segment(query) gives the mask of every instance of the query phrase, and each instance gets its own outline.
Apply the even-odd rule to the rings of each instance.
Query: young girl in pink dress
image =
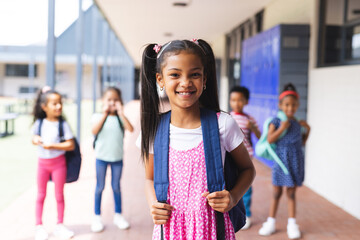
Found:
[[[202,239],[217,239],[215,211],[224,213],[225,231],[224,239],[230,240],[235,238],[234,229],[227,212],[235,206],[250,186],[255,176],[255,171],[246,148],[243,143],[244,136],[231,116],[219,110],[214,56],[211,48],[208,43],[202,40],[175,40],[167,43],[163,46],[152,44],[148,45],[144,51],[141,72],[141,136],[136,145],[141,146],[142,156],[144,160],[146,175],[146,194],[154,225],[153,239]],[[231,191],[224,190],[212,193],[208,193],[204,150],[200,114],[200,108],[205,108],[217,111],[221,149],[223,164],[226,152],[230,152],[241,172],[236,185]],[[168,199],[166,203],[161,203],[157,201],[154,188],[154,150],[153,143],[160,117],[158,87],[160,91],[165,91],[169,99],[171,110],[169,145],[169,178]],[[161,224],[163,228],[163,236],[161,236]]]

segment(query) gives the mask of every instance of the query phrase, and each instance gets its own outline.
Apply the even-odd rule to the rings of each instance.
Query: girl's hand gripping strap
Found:
[[[162,115],[160,121],[155,138],[154,143],[154,185],[156,196],[158,201],[166,203],[169,183],[168,170],[169,143],[169,131],[171,111]]]

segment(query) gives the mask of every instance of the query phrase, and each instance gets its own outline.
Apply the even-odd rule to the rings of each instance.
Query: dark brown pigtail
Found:
[[[199,39],[198,42],[200,47],[204,50],[206,62],[205,63],[204,70],[206,77],[207,81],[206,82],[206,88],[200,98],[200,103],[205,107],[216,111],[220,111],[218,95],[217,82],[216,71],[216,67],[214,54],[211,47],[206,41]]]
[[[141,95],[140,99],[141,103],[141,154],[143,159],[147,159],[149,155],[150,142],[154,142],[154,140],[159,120],[159,98],[157,90],[156,77],[156,68],[157,54],[153,49],[156,44],[149,44],[145,49],[142,57],[142,61],[140,73],[141,89]]]

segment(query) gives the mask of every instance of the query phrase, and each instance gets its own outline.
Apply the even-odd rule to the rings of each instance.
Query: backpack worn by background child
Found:
[[[65,154],[67,170],[66,179],[66,183],[70,183],[78,180],[81,164],[81,154],[79,144],[75,137],[74,140],[75,146],[74,150],[70,151],[66,151]],[[59,120],[59,132],[60,142],[64,142],[65,141],[64,136],[63,125],[64,121],[62,117],[60,117]],[[39,122],[38,135],[41,136],[41,128],[43,121],[43,119],[39,119]]]
[[[93,147],[95,150],[95,147],[98,136],[104,125],[108,116],[110,115],[108,114],[105,119],[100,129],[96,135],[95,136],[93,142]],[[124,131],[124,127],[117,113],[116,115],[117,119],[119,123],[120,127],[122,131],[123,133]]]
[[[217,115],[215,111],[201,108],[201,122],[203,138],[205,156],[207,180],[208,189],[210,193],[217,191],[222,191],[224,188],[230,191],[236,184],[239,174],[237,166],[229,153],[226,153],[225,162],[223,168],[221,153],[219,131]],[[161,118],[154,141],[154,185],[157,201],[166,203],[169,184],[168,168],[169,146],[169,132],[171,112],[169,111],[161,116]],[[245,208],[242,198],[236,206],[229,211],[229,216],[234,228],[235,233],[245,225]],[[225,235],[225,226],[223,213],[215,212],[216,216],[218,239],[223,239]]]
[[[276,149],[276,144],[274,143],[270,144],[267,140],[268,134],[268,129],[270,124],[273,119],[271,116],[270,118],[266,119],[266,120],[263,125],[263,130],[262,134],[255,147],[255,152],[257,156],[262,157],[266,159],[275,161],[280,167],[285,174],[288,175],[288,170],[276,153],[275,151]],[[288,119],[287,118],[284,112],[280,111],[277,113],[277,117],[282,121],[286,121]],[[287,130],[284,130],[280,136],[279,139],[283,137],[287,132]]]

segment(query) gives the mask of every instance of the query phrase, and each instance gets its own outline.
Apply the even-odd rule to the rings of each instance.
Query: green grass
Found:
[[[32,116],[28,114],[20,114],[15,121],[15,135],[0,138],[0,187],[1,191],[0,206],[0,212],[30,187],[36,184],[37,158],[37,148],[31,144],[32,133],[31,132]],[[91,128],[92,102],[87,100],[82,101],[81,114],[81,141],[91,137]],[[68,102],[70,103],[64,103],[63,113],[70,125],[73,131],[73,134],[76,135],[76,104]],[[15,100],[11,99],[0,98],[0,115],[5,111],[3,105],[11,102],[15,104],[14,109],[16,111],[24,111]],[[99,105],[100,101],[96,104]]]

